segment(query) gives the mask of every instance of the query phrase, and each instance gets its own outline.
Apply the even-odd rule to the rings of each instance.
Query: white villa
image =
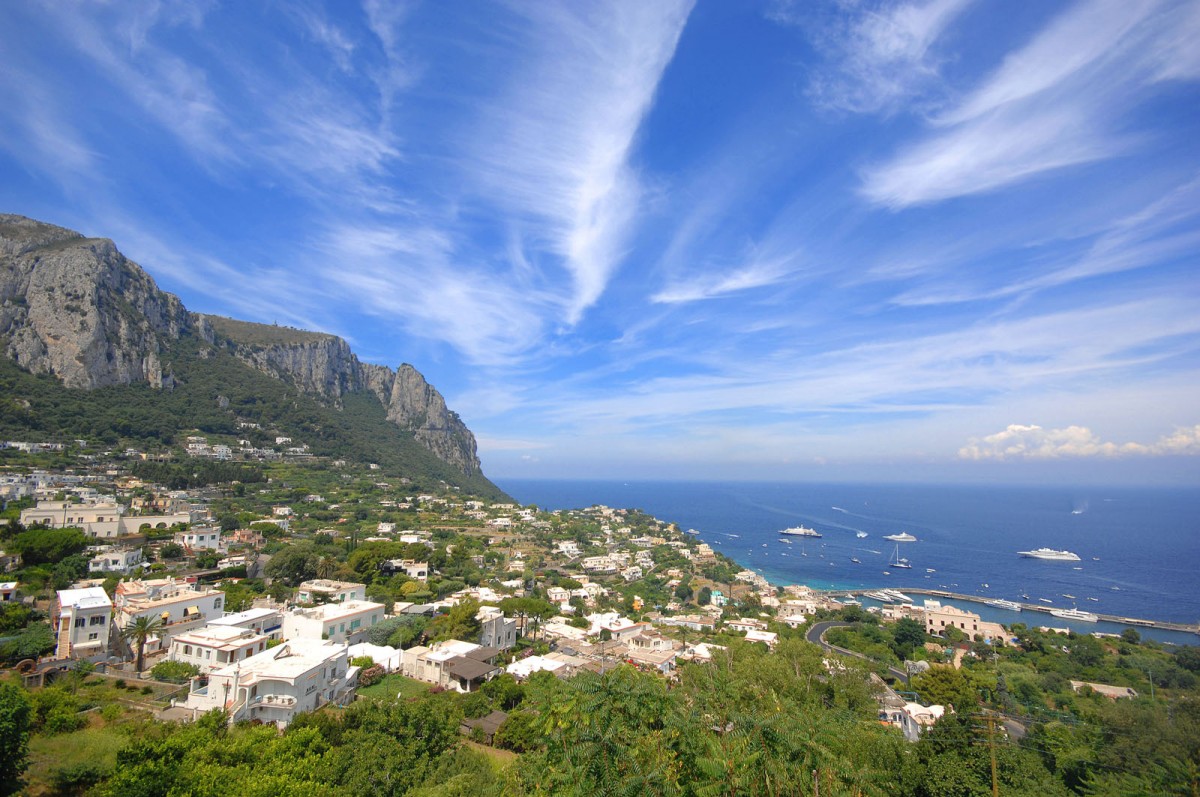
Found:
[[[189,513],[158,515],[124,516],[125,507],[110,501],[80,502],[62,501],[39,501],[36,507],[23,510],[20,517],[21,524],[27,527],[34,524],[42,524],[52,528],[78,527],[91,537],[108,538],[137,534],[144,527],[156,529],[166,529],[176,524],[188,523],[192,520]]]
[[[300,638],[355,643],[363,641],[369,628],[384,620],[384,604],[359,600],[346,600],[338,603],[328,603],[306,608],[297,607],[283,615],[283,638],[291,640]]]
[[[229,711],[231,723],[241,720],[258,720],[284,728],[300,713],[313,710],[327,703],[345,704],[351,698],[358,669],[349,666],[345,646],[318,640],[292,640],[209,673],[206,684],[201,677],[193,680],[192,689],[182,707],[191,710],[193,719],[209,711],[222,708]]]
[[[402,672],[405,676],[466,693],[473,691],[484,681],[489,680],[501,671],[490,662],[501,651],[456,639],[437,643],[431,647],[417,646],[403,651]]]
[[[114,603],[116,609],[115,624],[122,629],[140,617],[160,618],[162,624],[158,636],[162,642],[152,642],[148,650],[165,647],[170,638],[178,634],[200,628],[224,615],[224,593],[218,590],[201,587],[197,584],[166,578],[167,579],[123,581],[117,585]]]
[[[142,548],[108,548],[94,555],[89,562],[89,573],[117,573],[126,574],[144,563]]]
[[[203,628],[177,635],[171,640],[168,659],[197,666],[202,673],[208,673],[232,663],[239,662],[265,650],[268,637],[253,630],[230,626],[210,625]]]
[[[195,528],[177,532],[173,536],[174,542],[191,551],[200,550],[210,550],[215,551],[223,549],[220,529],[206,528]]]
[[[270,639],[282,639],[282,615],[279,610],[268,608],[253,608],[244,611],[230,614],[210,621],[208,626],[222,626],[253,630],[258,633],[266,635]]]
[[[91,658],[106,655],[109,649],[110,617],[113,605],[106,592],[100,587],[59,590],[53,623],[58,639],[56,657],[61,659],[74,658]]]
[[[349,582],[343,582],[327,579],[315,579],[301,583],[298,590],[297,601],[301,603],[364,601],[366,597],[364,584]]]

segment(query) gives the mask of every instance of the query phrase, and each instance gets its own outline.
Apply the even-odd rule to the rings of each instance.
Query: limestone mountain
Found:
[[[0,350],[25,373],[52,377],[70,391],[87,390],[93,397],[134,389],[139,396],[182,393],[202,406],[208,400],[229,418],[252,416],[265,397],[255,396],[253,386],[273,395],[290,388],[287,396],[302,397],[312,412],[338,422],[310,421],[328,437],[331,427],[345,426],[348,419],[369,419],[371,427],[384,420],[402,440],[413,442],[463,477],[496,489],[482,477],[474,436],[437,390],[410,364],[391,368],[359,362],[345,341],[336,336],[189,312],[178,298],[161,290],[141,267],[124,257],[109,239],[88,238],[69,230],[19,216],[0,214]],[[211,384],[216,370],[242,390]],[[194,396],[202,383],[222,395]],[[189,419],[179,418],[179,429],[196,427]],[[179,396],[162,404],[179,404]]]

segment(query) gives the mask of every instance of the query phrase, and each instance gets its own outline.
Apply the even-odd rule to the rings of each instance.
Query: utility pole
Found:
[[[813,778],[814,797],[819,797],[819,778],[818,776],[819,770],[815,768],[812,772]]]
[[[987,744],[989,749],[992,783],[992,797],[999,797],[998,764],[996,754],[995,734],[996,732],[996,723],[999,722],[999,718],[992,714],[987,712],[982,712],[979,716],[986,728],[987,738]]]

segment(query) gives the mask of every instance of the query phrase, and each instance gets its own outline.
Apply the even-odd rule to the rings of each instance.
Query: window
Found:
[[[188,656],[192,655],[192,645],[184,645],[183,650],[183,655]]]
[[[89,640],[90,641],[98,639],[98,633],[91,633],[88,638]]]
[[[97,616],[92,616],[89,620],[89,625],[95,626],[96,625],[104,625],[106,620],[105,616],[99,615]]]
[[[207,660],[207,659],[211,659],[211,650],[205,650],[204,654],[204,658]]]
[[[214,601],[214,608],[219,610],[222,606],[222,599],[219,598]]]
[[[80,618],[75,618],[74,623],[74,628],[81,628],[85,627],[86,622],[86,618],[78,617]]]
[[[350,627],[352,631],[357,628],[361,625],[361,619],[356,619],[351,622]]]

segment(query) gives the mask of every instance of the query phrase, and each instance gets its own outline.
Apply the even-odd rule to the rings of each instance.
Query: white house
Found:
[[[126,574],[144,563],[142,548],[108,548],[96,554],[89,562],[89,573],[119,573]]]
[[[182,546],[189,551],[202,550],[218,551],[223,549],[220,529],[198,527],[177,532],[173,536],[174,542]]]
[[[315,579],[303,582],[299,586],[297,598],[298,602],[303,603],[361,601],[366,599],[364,584],[323,579]]]
[[[92,658],[106,655],[109,649],[110,617],[113,604],[106,592],[100,587],[58,590],[53,624],[58,638],[56,657],[61,659],[74,658]]]
[[[210,625],[196,630],[180,634],[171,639],[168,658],[197,666],[202,673],[207,673],[244,660],[265,650],[268,637],[253,630],[230,626]]]
[[[240,612],[227,614],[223,617],[211,620],[209,626],[221,626],[252,630],[258,633],[266,635],[269,639],[282,639],[282,615],[279,610],[268,608],[253,608]]]
[[[198,584],[167,579],[123,581],[116,586],[114,605],[116,609],[115,620],[117,627],[123,629],[140,617],[157,618],[161,623],[157,639],[153,639],[147,649],[152,651],[165,646],[172,636],[199,628],[224,615],[225,594],[218,590],[201,587]]]
[[[402,671],[405,676],[462,692],[473,692],[480,685],[500,673],[500,669],[491,663],[499,651],[494,648],[480,646],[474,643],[457,640],[449,640],[437,643],[433,647],[417,646],[403,651]]]
[[[501,610],[495,607],[485,606],[480,608],[475,618],[481,622],[480,643],[484,646],[506,650],[515,646],[517,637],[516,620],[506,618]]]
[[[384,604],[358,600],[348,600],[338,603],[328,603],[306,608],[296,607],[283,616],[283,638],[290,640],[301,638],[355,643],[363,641],[369,629],[384,619]]]
[[[352,695],[358,669],[349,667],[345,645],[317,640],[292,640],[210,673],[207,679],[195,678],[187,700],[180,706],[191,711],[194,718],[214,709],[228,709],[231,723],[242,720],[258,720],[284,728],[300,713],[314,710],[327,703],[346,704]]]

